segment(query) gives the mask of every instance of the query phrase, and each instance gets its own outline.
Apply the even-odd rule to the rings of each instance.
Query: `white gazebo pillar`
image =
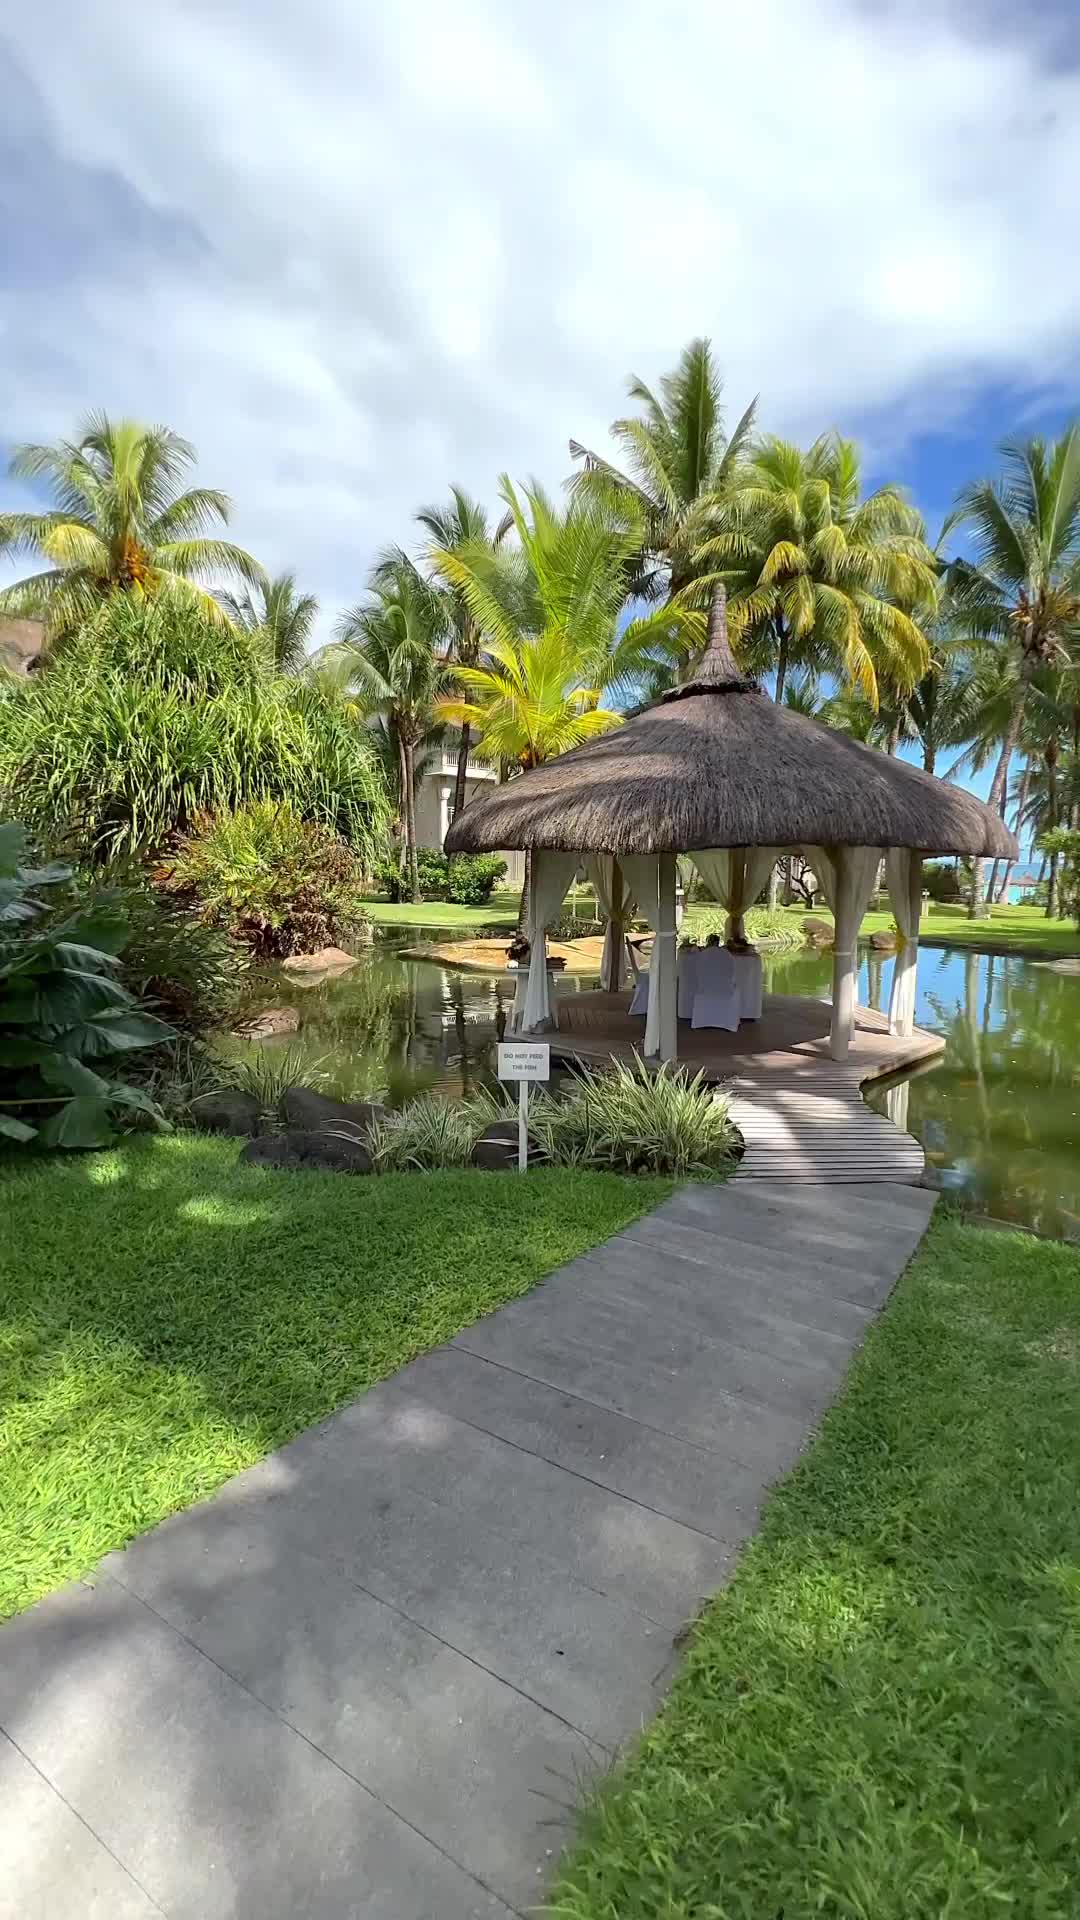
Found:
[[[854,1027],[857,977],[857,927],[852,849],[841,845],[833,852],[834,875],[834,931],[832,1009],[830,1031],[830,1054],[835,1061],[847,1059]]]
[[[919,928],[922,908],[922,857],[918,851],[903,848],[889,850],[887,857],[887,874],[890,899],[901,940],[895,961],[889,1008],[890,1033],[907,1038],[913,1033],[916,998]]]
[[[677,965],[676,942],[676,891],[677,877],[676,858],[672,852],[659,855],[657,944],[658,960],[655,981],[659,1007],[659,1059],[673,1063],[677,1058]]]

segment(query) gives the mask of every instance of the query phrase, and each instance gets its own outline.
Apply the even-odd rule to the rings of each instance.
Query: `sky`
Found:
[[[375,550],[414,537],[411,513],[458,481],[491,503],[500,471],[558,486],[569,470],[568,438],[602,447],[632,371],[653,382],[695,333],[712,338],[734,420],[756,393],[763,427],[802,439],[835,425],[862,441],[869,478],[904,481],[935,529],[960,484],[994,469],[995,447],[1008,432],[1057,431],[1075,409],[1080,361],[1080,37],[1065,6],[860,1],[552,0],[546,5],[332,0],[145,0],[136,17],[118,0],[33,0],[0,37],[0,446],[69,434],[90,407],[167,422],[198,446],[200,478],[233,496],[233,534],[273,572],[289,567],[322,600],[324,636],[339,608],[359,597]],[[0,502],[25,497],[0,480]]]

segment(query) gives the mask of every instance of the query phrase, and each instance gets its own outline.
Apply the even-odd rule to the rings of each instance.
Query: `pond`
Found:
[[[920,1138],[931,1177],[945,1190],[963,1193],[981,1212],[1080,1241],[1080,974],[1057,971],[1061,964],[923,948],[920,959],[917,1023],[946,1035],[949,1045],[942,1063],[905,1081],[899,1089],[876,1088],[869,1103],[889,1111]],[[512,988],[500,977],[466,974],[399,957],[397,945],[419,943],[415,928],[398,942],[378,944],[338,981],[306,987],[280,974],[266,989],[275,1004],[293,1004],[302,1011],[301,1034],[265,1045],[293,1047],[309,1079],[346,1099],[381,1093],[395,1106],[421,1088],[439,1087],[451,1095],[491,1080],[493,1043],[512,1002]],[[803,949],[765,957],[767,991],[825,996],[830,988],[831,958]],[[863,953],[859,1001],[887,1008],[892,957]],[[588,991],[595,981],[565,977],[560,991]]]

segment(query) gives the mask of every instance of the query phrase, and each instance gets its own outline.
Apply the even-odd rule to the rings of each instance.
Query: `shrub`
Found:
[[[304,819],[288,805],[263,799],[235,813],[200,819],[178,850],[164,878],[164,885],[192,908],[206,925],[226,930],[234,938],[244,942],[261,958],[279,958],[354,941],[367,925],[360,904],[364,873],[352,848],[324,827]]]
[[[738,1135],[729,1118],[726,1101],[716,1096],[700,1074],[691,1079],[669,1062],[652,1070],[636,1054],[632,1067],[615,1062],[611,1071],[581,1074],[564,1096],[542,1095],[530,1106],[529,1131],[547,1158],[561,1164],[634,1173],[718,1177],[731,1171],[738,1149]]]
[[[749,941],[762,940],[778,946],[794,946],[800,944],[802,938],[783,909],[760,906],[749,909],[743,919]],[[725,910],[716,906],[695,912],[692,920],[683,931],[702,942],[711,934],[717,933],[723,941],[726,937],[727,915]]]
[[[497,856],[488,854],[455,855],[449,862],[448,896],[451,901],[464,905],[480,905],[488,902],[498,880],[506,876],[507,863]]]
[[[373,1122],[363,1134],[377,1171],[430,1170],[468,1165],[479,1138],[494,1119],[507,1117],[511,1110],[506,1102],[481,1089],[457,1101],[449,1101],[434,1092],[421,1094],[399,1110]]]
[[[111,1080],[88,1062],[106,1062],[115,1054],[156,1046],[171,1037],[171,1028],[139,1008],[137,1001],[116,976],[127,936],[123,917],[110,902],[71,903],[72,870],[58,863],[35,870],[26,864],[26,834],[20,825],[0,825],[0,1136],[16,1143],[77,1149],[101,1147],[113,1138],[112,1116],[118,1109],[139,1112],[159,1126],[164,1124],[156,1105],[143,1090]],[[52,891],[63,891],[73,911],[49,915],[47,902]]]
[[[119,978],[139,1000],[148,1000],[178,1030],[191,1036],[219,1026],[235,1015],[242,998],[249,969],[249,956],[223,929],[200,919],[188,902],[157,885],[139,868],[109,872],[107,890],[98,897],[116,905],[128,927],[128,939],[120,959]]]
[[[0,791],[17,797],[19,816],[47,841],[77,834],[96,863],[160,851],[175,831],[187,831],[201,814],[234,812],[257,800],[276,799],[349,839],[366,866],[373,866],[385,840],[389,804],[371,743],[342,698],[319,683],[274,677],[259,638],[214,625],[195,609],[165,595],[149,601],[118,594],[36,675],[19,684],[4,702],[4,725],[0,739]]]
[[[417,848],[418,881],[422,900],[447,900],[465,905],[478,905],[488,902],[496,883],[506,872],[506,862],[494,855],[458,855],[450,859],[437,848]],[[399,854],[382,859],[377,872],[377,884],[391,901],[398,902],[410,898],[409,874],[402,869]]]

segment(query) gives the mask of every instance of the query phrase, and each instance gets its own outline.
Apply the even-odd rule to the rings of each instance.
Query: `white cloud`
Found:
[[[1080,159],[1080,82],[1031,31],[1007,41],[987,17],[951,20],[938,8],[873,12],[842,0],[762,0],[738,10],[707,0],[514,8],[463,0],[452,17],[428,0],[375,10],[335,0],[149,0],[135,34],[121,0],[35,0],[9,36],[69,192],[34,197],[50,272],[14,267],[0,311],[2,416],[10,438],[64,431],[91,404],[167,419],[197,442],[204,476],[234,493],[237,532],[274,568],[290,564],[332,604],[357,594],[373,548],[410,534],[409,512],[459,479],[490,500],[499,469],[562,478],[568,437],[597,438],[619,405],[629,369],[655,378],[693,332],[712,334],[735,408],[760,389],[767,423],[799,432],[871,418],[900,430],[961,407],[985,380],[1025,386],[1074,378],[1080,344],[1080,254],[1069,243]]]

